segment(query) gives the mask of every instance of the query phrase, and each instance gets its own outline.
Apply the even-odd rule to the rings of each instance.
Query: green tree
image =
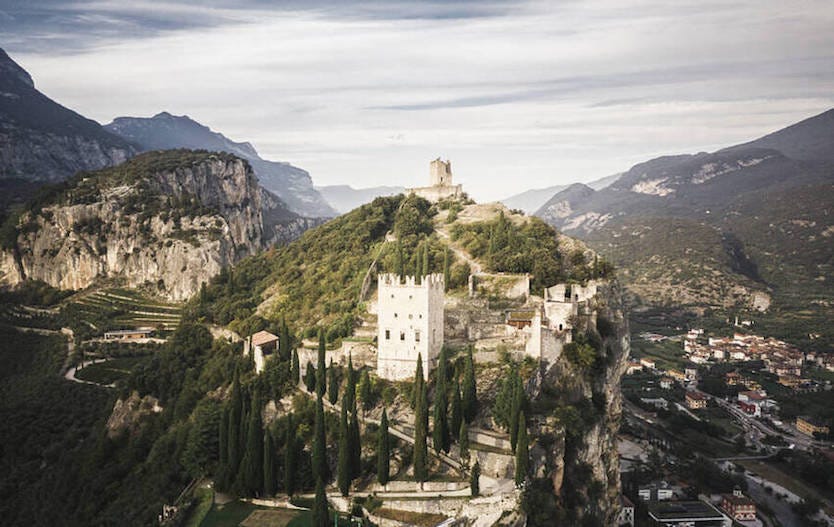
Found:
[[[455,433],[459,432],[462,422],[464,421],[463,416],[462,402],[460,392],[460,388],[458,382],[456,381],[453,386],[451,409],[450,433]]]
[[[258,493],[263,485],[263,437],[261,413],[261,400],[259,391],[256,387],[251,398],[251,406],[248,418],[248,426],[246,448],[243,459],[241,463],[241,474],[243,478],[244,489],[249,493]]]
[[[517,487],[523,486],[527,476],[529,452],[528,438],[525,414],[521,411],[518,417],[518,436],[515,454],[515,483]]]
[[[446,372],[446,350],[444,346],[440,353],[437,367],[435,371],[435,397],[433,407],[433,425],[432,436],[434,449],[438,452],[443,451],[448,453],[450,446],[450,436],[448,418],[448,414]]]
[[[390,467],[390,438],[388,430],[389,426],[386,408],[383,412],[378,433],[377,456],[377,480],[382,485],[386,485],[389,479]]]
[[[239,380],[239,371],[236,369],[234,374],[228,408],[229,408],[228,433],[227,432],[228,444],[228,456],[227,473],[230,479],[229,484],[236,475],[238,471],[241,458],[241,448],[240,433],[243,403]]]
[[[328,504],[325,489],[325,485],[323,479],[317,476],[316,483],[315,496],[312,511],[312,527],[329,527],[329,523]]]
[[[423,246],[423,261],[422,266],[423,274],[427,275],[431,273],[429,244],[427,240]]]
[[[465,365],[462,400],[464,417],[467,422],[471,423],[477,414],[478,406],[476,383],[475,379],[473,355],[472,347],[469,345]]]
[[[405,268],[404,253],[402,243],[399,239],[397,242],[396,257],[396,272],[398,277],[402,278],[405,274]]]
[[[521,377],[517,367],[512,376],[512,403],[509,417],[511,446],[515,450],[518,439],[518,432],[519,416],[522,412],[525,406],[526,398]]]
[[[317,377],[316,370],[313,365],[311,361],[308,361],[304,381],[308,391],[312,393],[316,390],[316,383]]]
[[[450,252],[448,247],[444,247],[444,252],[443,266],[444,286],[447,291],[451,280],[451,271]]]
[[[312,465],[314,476],[323,481],[327,481],[328,477],[328,472],[326,454],[326,435],[322,395],[320,393],[316,400],[316,409],[313,444],[312,461]]]
[[[328,374],[329,378],[328,397],[331,404],[335,404],[338,400],[339,386],[336,369],[333,366],[333,361],[331,357],[330,364]]]
[[[292,355],[291,350],[291,339],[289,329],[287,325],[285,317],[282,316],[280,323],[279,336],[279,355],[283,361],[290,360]]]
[[[338,485],[342,496],[347,496],[349,492],[350,483],[352,479],[351,474],[351,460],[352,454],[350,450],[348,424],[347,408],[346,404],[342,404],[341,409],[341,416],[339,430],[338,465],[337,471]]]
[[[192,477],[200,477],[213,470],[218,456],[219,438],[217,432],[222,418],[219,404],[211,400],[203,400],[197,406],[191,416],[191,425],[188,429],[187,439],[182,457],[183,464],[188,470]]]
[[[470,475],[470,486],[471,496],[475,497],[480,495],[480,491],[479,483],[480,475],[480,466],[478,461],[476,460],[471,470]]]
[[[295,489],[296,461],[297,455],[297,433],[294,421],[293,413],[289,413],[287,417],[286,437],[284,455],[284,488],[287,495],[292,496]]]
[[[359,397],[362,403],[362,407],[363,413],[371,407],[373,402],[372,399],[372,385],[368,370],[364,369],[360,377],[359,386]]]
[[[263,488],[264,496],[273,496],[276,491],[275,461],[274,457],[275,451],[275,445],[269,430],[265,430],[264,434],[263,469]]]
[[[316,390],[318,395],[324,397],[326,390],[326,343],[324,329],[319,329],[318,338],[319,338],[318,351],[318,357],[316,381]]]
[[[424,381],[422,358],[422,354],[418,352],[418,357],[415,372],[415,380],[412,391],[411,398],[411,403],[413,408],[416,408],[416,406],[423,389]]]
[[[427,403],[427,388],[425,383],[421,383],[421,390],[417,397],[415,413],[415,437],[413,461],[414,465],[414,477],[419,482],[425,482],[428,478],[428,462],[427,439],[428,426]],[[417,374],[418,378],[422,378],[422,373],[420,355],[418,354],[418,366]]]
[[[468,430],[468,425],[464,419],[460,424],[458,441],[459,443],[460,459],[463,466],[465,468],[469,467],[470,458]]]
[[[221,417],[219,429],[219,438],[218,442],[219,452],[219,458],[218,460],[219,464],[218,473],[221,474],[226,471],[226,467],[228,463],[228,453],[229,414],[228,407],[224,406]]]
[[[294,384],[301,382],[300,369],[300,362],[297,349],[293,349],[292,355],[291,370],[291,377]]]

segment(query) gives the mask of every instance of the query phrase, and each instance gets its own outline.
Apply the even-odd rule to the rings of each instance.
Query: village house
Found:
[[[735,489],[732,494],[728,494],[722,495],[722,499],[720,507],[723,510],[734,520],[740,522],[756,520],[756,506],[754,502],[743,494],[740,489]]]
[[[633,502],[629,498],[624,495],[620,494],[620,511],[618,519],[618,525],[621,527],[634,527],[635,517],[635,507]]]
[[[150,329],[130,329],[126,330],[120,330],[108,331],[104,333],[104,340],[133,340],[149,338],[154,331]]]
[[[808,416],[797,416],[795,425],[798,431],[813,438],[815,434],[829,434],[830,430],[828,426],[816,419]]]
[[[279,339],[276,335],[266,331],[259,331],[248,338],[244,345],[244,355],[247,356],[252,352],[256,373],[260,373],[264,370],[267,359],[278,351]]]
[[[685,398],[686,406],[690,409],[702,409],[707,407],[708,400],[705,394],[697,391],[687,391]]]

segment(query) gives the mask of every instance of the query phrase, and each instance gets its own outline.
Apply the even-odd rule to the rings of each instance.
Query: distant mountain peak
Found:
[[[17,79],[32,88],[34,88],[34,81],[27,71],[18,64],[0,47],[0,75],[6,76],[7,75]]]
[[[808,118],[750,142],[728,148],[722,151],[732,151],[743,148],[755,147],[777,150],[788,157],[802,161],[834,161],[834,109],[830,109],[822,113]]]

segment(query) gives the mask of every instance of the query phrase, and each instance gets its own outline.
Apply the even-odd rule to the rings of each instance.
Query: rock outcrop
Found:
[[[63,180],[81,170],[93,170],[119,164],[135,153],[135,147],[123,139],[103,129],[100,125],[53,101],[37,90],[30,75],[0,48],[0,180],[13,178],[34,181],[52,182]]]
[[[260,250],[267,241],[263,220],[263,195],[248,163],[231,155],[180,150],[143,154],[118,167],[79,176],[52,191],[52,195],[36,207],[32,206],[19,217],[15,245],[6,249],[2,259],[2,280],[12,284],[36,278],[61,289],[83,289],[103,278],[118,278],[130,287],[152,285],[161,296],[177,301],[185,300],[224,267]],[[271,238],[279,241],[305,227],[303,218],[287,217],[282,228],[272,229]]]

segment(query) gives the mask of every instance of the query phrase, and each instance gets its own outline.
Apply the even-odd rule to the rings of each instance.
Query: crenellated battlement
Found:
[[[407,275],[403,278],[394,273],[383,273],[378,275],[378,282],[380,289],[384,288],[401,288],[424,289],[445,290],[445,282],[443,274],[435,273],[423,276],[419,284],[415,276]]]

